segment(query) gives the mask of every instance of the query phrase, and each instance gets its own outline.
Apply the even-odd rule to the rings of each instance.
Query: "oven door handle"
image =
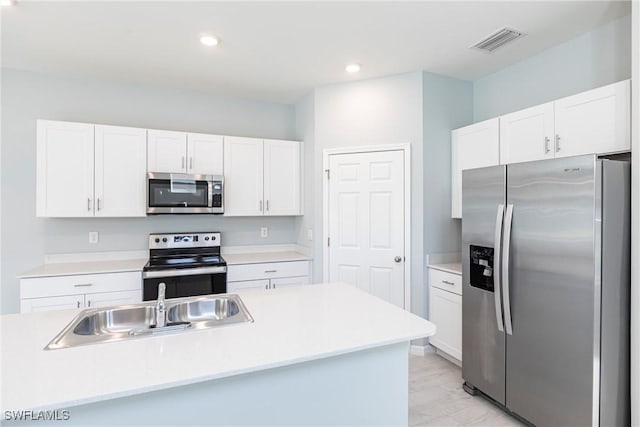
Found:
[[[174,277],[185,276],[197,275],[204,274],[209,274],[226,273],[228,267],[224,266],[216,266],[214,267],[203,267],[183,269],[155,270],[157,271],[144,271],[142,275],[143,279],[152,278]]]

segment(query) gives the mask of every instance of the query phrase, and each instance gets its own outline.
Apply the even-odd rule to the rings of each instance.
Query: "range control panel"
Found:
[[[220,232],[202,232],[200,233],[188,233],[170,234],[166,233],[160,234],[149,234],[149,249],[162,249],[185,248],[216,247],[220,246]]]

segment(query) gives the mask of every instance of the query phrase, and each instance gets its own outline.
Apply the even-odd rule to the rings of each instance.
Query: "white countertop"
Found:
[[[455,274],[460,275],[462,274],[462,266],[461,262],[456,262],[454,263],[433,264],[429,264],[428,267]]]
[[[75,275],[86,274],[113,273],[118,272],[141,271],[149,259],[133,259],[115,260],[95,261],[48,263],[24,272],[17,277],[19,278],[29,278],[53,276]]]
[[[423,319],[346,284],[320,284],[270,290],[246,290],[238,293],[256,322],[212,329],[187,331],[177,334],[150,337],[47,351],[42,349],[80,310],[8,315],[0,316],[2,345],[0,410],[68,408],[77,405],[158,390],[308,361],[411,340],[433,335],[436,326]]]
[[[224,250],[222,255],[228,265],[249,264],[275,262],[302,261],[312,260],[312,256],[295,251],[264,252],[250,253],[224,253]]]

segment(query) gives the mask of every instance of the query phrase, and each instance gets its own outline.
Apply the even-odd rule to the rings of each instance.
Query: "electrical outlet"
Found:
[[[94,244],[98,243],[99,239],[99,233],[94,231],[95,232],[89,232],[89,243]]]
[[[307,232],[307,239],[310,241],[314,240],[313,239],[313,231],[312,229],[308,229]]]
[[[268,228],[266,227],[262,227],[261,230],[261,237],[263,238],[267,238],[268,236]]]

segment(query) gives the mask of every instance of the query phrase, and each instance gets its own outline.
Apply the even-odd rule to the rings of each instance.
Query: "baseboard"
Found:
[[[410,354],[418,356],[424,356],[427,354],[436,352],[435,351],[435,350],[432,346],[428,345],[411,345],[410,348]]]
[[[461,361],[445,352],[439,349],[432,347],[434,352],[439,356],[443,358],[460,367],[461,367]]]

